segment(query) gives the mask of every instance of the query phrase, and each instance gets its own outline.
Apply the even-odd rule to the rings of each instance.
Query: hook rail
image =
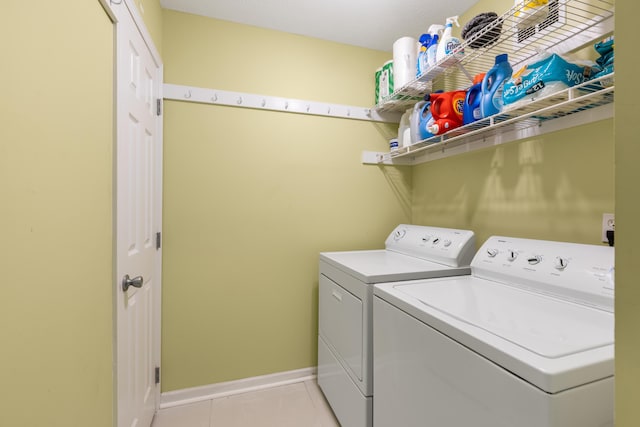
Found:
[[[379,122],[398,123],[401,115],[397,113],[378,113],[370,108],[317,102],[295,99],[265,96],[261,95],[227,91],[170,84],[164,84],[163,89],[164,99],[219,105],[294,113]]]

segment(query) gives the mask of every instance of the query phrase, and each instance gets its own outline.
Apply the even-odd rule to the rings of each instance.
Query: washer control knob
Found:
[[[422,241],[423,243],[427,243],[431,238],[431,236],[430,235],[426,235],[422,237]]]
[[[555,269],[562,271],[563,270],[567,267],[568,263],[567,259],[559,256],[555,258],[555,260],[554,265]]]
[[[488,249],[487,251],[487,255],[491,258],[492,258],[496,257],[499,252],[498,249]]]
[[[539,255],[532,255],[534,256],[530,256],[527,260],[530,265],[535,265],[541,262],[542,261],[542,257]]]
[[[437,237],[433,239],[433,244],[435,245],[439,243],[440,242],[440,238]]]
[[[615,269],[613,265],[612,267],[610,267],[609,271],[606,276],[608,284],[612,287],[610,288],[614,288],[615,284]]]
[[[512,262],[517,258],[518,254],[515,250],[508,250],[507,253],[507,260],[511,262]]]
[[[450,240],[444,240],[443,244],[445,247],[449,247],[452,243]]]

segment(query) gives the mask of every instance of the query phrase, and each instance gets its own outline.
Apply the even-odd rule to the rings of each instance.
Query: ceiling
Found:
[[[215,18],[228,21],[281,31],[352,45],[384,51],[392,51],[393,42],[402,36],[411,36],[417,39],[432,23],[444,24],[446,17],[462,14],[479,0],[438,1],[434,0],[160,0],[161,6],[168,9]]]

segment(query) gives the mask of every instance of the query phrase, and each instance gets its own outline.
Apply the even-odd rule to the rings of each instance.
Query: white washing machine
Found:
[[[471,276],[379,284],[374,288],[374,423],[376,427],[404,426],[472,427],[598,427],[613,426],[614,396],[614,250],[610,247],[499,237],[490,237],[473,258]]]
[[[475,239],[472,231],[410,225],[398,225],[386,240],[384,250],[333,252],[320,253],[319,266],[319,301],[318,382],[342,427],[372,427],[373,407],[373,361],[372,324],[373,284],[381,282],[393,282],[433,277],[456,276],[470,274],[469,265],[475,251]]]

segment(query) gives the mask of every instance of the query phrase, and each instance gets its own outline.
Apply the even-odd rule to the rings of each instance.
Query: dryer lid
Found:
[[[369,251],[358,251],[324,252],[320,254],[320,260],[325,262],[365,283],[371,283],[390,282],[438,277],[453,275],[470,274],[469,266],[455,268],[435,262],[410,256],[387,250],[371,250]]]

